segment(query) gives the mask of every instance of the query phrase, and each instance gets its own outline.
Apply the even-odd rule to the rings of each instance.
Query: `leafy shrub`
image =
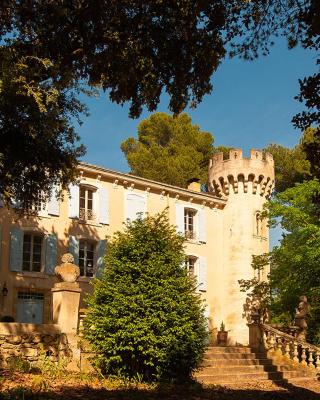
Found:
[[[19,356],[15,357],[9,357],[11,358],[7,360],[8,369],[12,372],[18,372],[27,373],[29,372],[31,367],[29,362],[21,357]]]
[[[66,370],[68,362],[69,362],[67,358],[65,357],[59,357],[58,361],[54,361],[47,355],[45,351],[42,351],[36,364],[34,369],[39,371],[42,375],[53,379],[56,378],[62,377],[66,374]]]
[[[201,361],[207,337],[206,320],[204,316],[203,303],[196,291],[196,279],[189,277],[184,265],[185,255],[183,249],[184,240],[169,223],[165,212],[152,217],[148,217],[126,224],[125,231],[116,233],[110,245],[106,259],[106,267],[102,278],[95,282],[93,294],[87,300],[89,308],[84,324],[84,335],[90,342],[94,351],[98,353],[97,360],[104,373],[140,381],[171,380],[180,380],[188,378]]]

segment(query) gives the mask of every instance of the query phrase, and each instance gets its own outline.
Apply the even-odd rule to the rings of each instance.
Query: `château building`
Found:
[[[67,252],[72,253],[81,273],[79,281],[83,294],[92,290],[91,281],[100,274],[104,266],[103,257],[108,248],[108,241],[115,231],[122,230],[124,222],[147,214],[151,215],[167,209],[169,220],[185,238],[186,265],[190,273],[197,277],[198,289],[206,303],[206,311],[211,329],[219,328],[223,321],[233,343],[248,344],[248,330],[243,313],[245,294],[240,292],[238,280],[251,278],[254,274],[251,265],[252,255],[266,253],[269,248],[268,229],[266,221],[261,217],[262,208],[274,185],[274,163],[271,155],[252,149],[249,158],[243,158],[241,149],[230,150],[229,159],[223,159],[223,153],[215,154],[210,161],[208,173],[208,192],[201,192],[199,183],[194,181],[185,189],[104,168],[86,163],[80,163],[78,167],[79,174],[78,183],[70,186],[69,190],[58,200],[55,195],[45,204],[41,200],[32,206],[37,216],[20,216],[14,209],[0,208],[0,232],[1,236],[0,259],[0,319],[5,320],[12,319],[17,322],[37,324],[52,324],[52,287],[57,281],[54,271],[55,266],[60,263],[61,255]],[[259,274],[261,279],[267,279],[268,267]],[[85,307],[82,297],[80,307]]]

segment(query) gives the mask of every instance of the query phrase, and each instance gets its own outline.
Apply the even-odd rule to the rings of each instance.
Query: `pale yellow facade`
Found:
[[[14,321],[47,324],[53,322],[52,289],[57,280],[54,274],[54,265],[59,264],[63,253],[73,252],[82,272],[79,282],[82,289],[80,307],[86,306],[82,298],[92,289],[91,282],[102,266],[102,256],[107,247],[108,239],[117,231],[122,229],[127,218],[132,219],[143,213],[151,215],[167,209],[170,222],[186,237],[185,251],[189,261],[189,267],[198,278],[198,289],[204,299],[210,327],[214,333],[223,321],[230,336],[231,343],[248,344],[248,331],[243,313],[244,294],[240,293],[238,280],[252,277],[251,254],[260,254],[268,251],[268,227],[257,216],[270,193],[274,182],[273,163],[271,156],[263,160],[261,152],[252,151],[250,160],[243,158],[240,149],[230,153],[230,160],[224,160],[220,154],[214,156],[209,167],[209,193],[199,192],[199,185],[192,183],[187,190],[84,163],[79,164],[79,183],[70,187],[70,193],[64,193],[62,199],[43,206],[37,217],[19,217],[14,210],[0,209],[1,240],[0,299],[0,317],[11,317]],[[261,278],[266,278],[266,270]]]

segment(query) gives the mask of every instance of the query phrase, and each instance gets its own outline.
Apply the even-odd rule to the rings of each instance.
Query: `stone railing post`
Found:
[[[59,326],[62,333],[66,334],[68,341],[68,343],[73,355],[71,363],[68,366],[69,369],[77,370],[77,362],[80,357],[78,347],[78,339],[77,335],[79,312],[81,289],[78,282],[76,282],[80,274],[79,267],[73,264],[73,256],[68,253],[62,256],[62,265],[55,267],[55,273],[62,281],[55,284],[52,289],[53,311],[53,322]]]
[[[77,333],[80,296],[81,290],[77,282],[72,283],[66,282],[60,282],[56,283],[52,289],[53,303],[53,323],[59,325],[63,333],[75,335]]]
[[[259,324],[257,323],[250,323],[249,325],[248,323],[249,331],[249,346],[253,349],[260,351],[264,350],[263,332]]]

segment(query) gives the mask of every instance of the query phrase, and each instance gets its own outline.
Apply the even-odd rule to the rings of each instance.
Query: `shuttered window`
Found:
[[[94,273],[94,247],[95,247],[94,243],[87,241],[83,240],[79,240],[79,261],[80,275],[82,276],[89,277],[93,277]]]
[[[40,234],[25,233],[23,237],[23,252],[22,271],[29,271],[40,272],[41,270],[42,249],[43,245],[43,238]]]
[[[79,206],[79,218],[83,220],[93,221],[96,220],[96,215],[93,204],[94,199],[94,190],[82,186],[80,187]]]
[[[197,261],[197,257],[193,256],[188,256],[186,257],[185,266],[186,268],[189,274],[189,275],[194,276],[195,274],[195,268]]]
[[[136,220],[138,217],[142,218],[144,217],[146,205],[144,197],[137,194],[130,193],[126,195],[126,219],[132,221]]]
[[[196,210],[188,208],[185,208],[184,211],[184,227],[185,237],[189,239],[196,239],[195,221],[197,212]]]

